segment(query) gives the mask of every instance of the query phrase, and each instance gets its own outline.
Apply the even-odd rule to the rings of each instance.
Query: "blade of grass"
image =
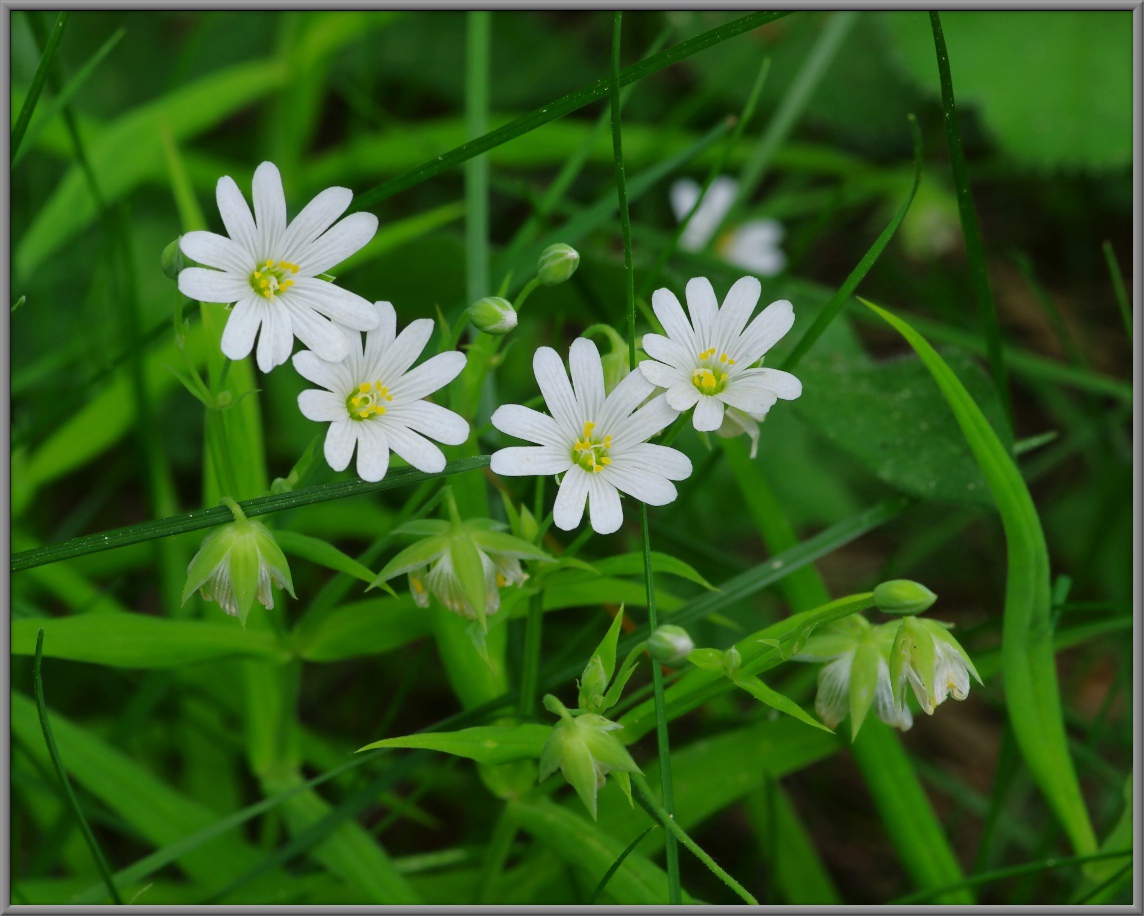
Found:
[[[586,905],[592,906],[606,887],[610,879],[622,865],[624,861],[636,848],[643,839],[658,826],[654,824],[647,828],[634,839],[615,860],[586,901]]]
[[[999,509],[1008,549],[1008,562],[1002,644],[1007,709],[1022,755],[1078,854],[1085,855],[1096,850],[1096,841],[1068,749],[1057,677],[1051,625],[1050,568],[1044,533],[1034,503],[1021,474],[983,414],[936,351],[905,321],[866,301],[868,307],[898,331],[916,351],[939,385],[986,479]]]
[[[18,553],[12,557],[12,572],[18,571],[74,557],[226,523],[234,518],[228,508],[219,506],[86,536]],[[239,502],[240,507],[248,517],[272,513],[316,503],[405,486],[423,481],[467,472],[488,466],[489,456],[477,456],[451,462],[439,473],[425,473],[410,467],[391,471],[382,481],[370,483],[359,480],[350,480],[319,485],[296,491],[266,496]]]
[[[629,357],[629,364],[635,372],[636,361],[635,298],[630,219],[628,209],[622,144],[620,72],[622,11],[615,11],[614,16],[612,56],[613,82],[611,100],[615,177],[624,251]],[[671,776],[669,741],[664,699],[662,667],[653,663],[652,671],[657,723],[657,742],[660,765],[662,798],[667,820],[673,824],[674,803]],[[653,576],[649,527],[646,504],[641,502],[640,511],[649,631],[654,632],[658,625]],[[670,830],[665,849],[669,905],[678,905],[682,903],[677,836]]]
[[[1129,338],[1132,339],[1133,330],[1132,312],[1131,307],[1117,259],[1110,241],[1106,240],[1102,246],[1108,267],[1115,297]]]
[[[58,16],[45,44],[43,52],[31,85],[11,133],[11,148],[10,155],[15,156],[18,152],[47,79],[70,15],[69,11],[61,11]],[[36,10],[28,11],[29,18],[36,15]]]
[[[908,120],[914,147],[914,177],[910,192],[889,223],[844,282],[817,315],[811,327],[807,330],[783,363],[781,368],[786,371],[792,371],[801,359],[834,319],[885,249],[901,224],[911,205],[920,181],[923,164],[921,137],[916,118],[910,113]]]
[[[471,303],[490,293],[488,277],[489,259],[489,202],[488,198],[489,166],[487,156],[475,156],[464,163],[466,217],[465,228],[467,301]],[[471,137],[478,137],[486,133],[489,102],[490,11],[472,10],[466,14],[466,51],[465,110],[466,132]]]
[[[44,631],[41,627],[37,635],[34,663],[34,689],[38,714],[46,745],[54,767],[68,802],[72,810],[106,887],[114,903],[119,905],[123,904],[102,851],[84,816],[63,764],[51,730],[43,689],[42,668]]]
[[[355,199],[355,210],[365,210],[396,194],[449,170],[469,159],[605,97],[612,91],[613,79],[606,76],[584,89],[565,96],[432,160],[404,174],[378,185]],[[724,41],[788,15],[789,11],[753,13],[711,30],[624,69],[619,74],[619,86],[626,86]]]
[[[1018,269],[1043,311],[1062,350],[1071,362],[1082,368],[1090,368],[1089,362],[1085,357],[1077,342],[1070,333],[1059,309],[1048,293],[1037,279],[1032,263],[1023,252],[1013,252],[1011,259]]]
[[[935,47],[941,89],[944,124],[952,174],[969,265],[971,282],[977,302],[982,330],[987,340],[988,361],[997,393],[1009,426],[1013,429],[1013,415],[1000,328],[989,282],[980,230],[970,188],[968,170],[959,125],[953,89],[948,53],[938,11],[929,13]]]

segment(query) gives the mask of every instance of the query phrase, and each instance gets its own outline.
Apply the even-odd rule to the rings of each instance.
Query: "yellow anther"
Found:
[[[728,373],[720,373],[719,381],[720,383],[725,382],[728,377]]]
[[[501,572],[497,572],[496,578],[497,586],[501,588],[506,587],[507,581]]]
[[[714,346],[708,349],[699,353],[699,359],[704,360],[708,359],[715,353],[716,349]]]
[[[280,288],[284,290],[294,285],[294,281],[286,279],[281,282]]]
[[[737,362],[736,361],[735,359],[728,358],[727,363],[729,365],[733,365]]]
[[[361,393],[365,393],[369,391],[370,387],[369,383],[364,382],[359,384],[359,390]]]
[[[419,578],[410,577],[411,584],[416,592],[423,593],[425,589],[421,582]]]
[[[612,438],[609,434],[609,436],[605,436],[604,441],[604,447],[608,449],[611,445]]]
[[[272,268],[276,266],[276,260],[268,259],[265,263],[265,267]]]
[[[613,460],[608,457],[601,457],[599,463],[603,466],[610,465]]]
[[[586,439],[588,438],[595,427],[595,423],[591,421],[586,421],[584,425],[583,434]]]
[[[261,277],[262,275],[260,271],[256,270],[255,270],[253,274],[253,277],[257,279]]]
[[[269,285],[269,278],[264,278],[260,280],[259,286],[263,289],[266,289]]]
[[[273,298],[273,297],[272,293],[268,290],[263,290],[262,294],[265,298],[269,299]]]
[[[603,471],[603,465],[593,463],[591,467],[592,473],[598,473]]]
[[[369,416],[369,409],[363,409],[358,412],[359,418],[364,419]]]

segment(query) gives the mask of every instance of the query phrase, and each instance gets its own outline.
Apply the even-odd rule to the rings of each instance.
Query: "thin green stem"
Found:
[[[12,556],[12,571],[15,572],[79,556],[223,524],[233,519],[229,509],[216,506],[158,520],[111,530],[21,552]],[[445,477],[486,467],[490,456],[476,456],[452,461],[441,472],[427,473],[411,468],[392,469],[383,480],[373,483],[356,480],[341,481],[243,501],[239,503],[249,518],[318,503],[405,486],[427,480]]]
[[[942,98],[944,124],[954,183],[969,265],[971,282],[977,302],[981,324],[988,343],[988,360],[995,387],[1010,429],[1013,427],[1013,416],[1000,329],[987,272],[982,240],[970,188],[967,165],[960,132],[951,76],[948,54],[938,11],[930,11],[930,19],[937,59]]]
[[[109,867],[100,847],[85,818],[66,772],[51,730],[43,689],[42,669],[44,631],[41,627],[38,631],[34,661],[33,674],[35,698],[41,726],[49,754],[68,801],[114,903],[119,905],[123,904]]]
[[[466,216],[465,229],[467,299],[471,303],[488,294],[489,242],[489,210],[488,201],[489,165],[487,156],[476,156],[466,162],[464,167]],[[466,135],[472,139],[486,133],[489,101],[489,54],[491,13],[484,10],[470,10],[466,16],[466,48],[465,115]]]
[[[604,875],[586,902],[587,906],[592,906],[606,887],[609,881],[627,858],[636,848],[643,839],[655,829],[657,825],[653,824],[647,828],[630,843],[615,860]]]
[[[613,146],[618,203],[624,249],[628,326],[629,365],[634,369],[636,361],[634,273],[622,143],[620,95],[620,65],[622,12],[617,11],[614,15],[612,58],[613,80],[611,101]],[[663,691],[661,666],[655,663],[652,667],[656,703],[658,744],[662,793],[669,820],[673,817],[674,807],[670,754]],[[658,625],[655,601],[649,530],[646,504],[640,503],[649,630],[654,631]],[[682,899],[679,870],[678,846],[673,834],[669,832],[665,845],[669,905],[681,905]]]
[[[70,14],[68,11],[61,11],[58,16],[48,38],[27,96],[11,132],[11,143],[10,156],[14,156],[18,152],[45,84]],[[27,14],[33,17],[37,13],[32,10]]]
[[[535,276],[523,287],[517,295],[513,303],[513,307],[515,311],[519,312],[527,299],[541,284],[540,276]]]
[[[543,610],[542,595],[536,594],[529,598],[528,613],[526,621],[523,661],[520,679],[520,692],[518,706],[519,715],[524,719],[530,719],[534,711],[542,640],[543,622]]]
[[[1106,240],[1102,247],[1107,262],[1114,293],[1125,327],[1130,339],[1132,338],[1133,326],[1131,307],[1117,259],[1110,241]]]
[[[630,778],[641,806],[667,831],[667,837],[673,837],[689,849],[703,864],[738,896],[752,906],[758,906],[758,901],[730,875],[719,866],[676,822],[673,815],[666,810],[656,800],[643,776],[638,773],[633,773]]]

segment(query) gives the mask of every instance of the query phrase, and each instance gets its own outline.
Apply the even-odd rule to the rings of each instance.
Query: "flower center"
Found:
[[[716,348],[712,347],[697,354],[701,364],[692,374],[692,382],[703,395],[716,395],[724,390],[728,376],[727,369],[737,361],[721,351],[716,359]]]
[[[361,383],[356,391],[350,394],[346,399],[346,405],[350,418],[357,421],[362,421],[374,416],[381,416],[387,412],[383,402],[389,402],[393,400],[386,387],[379,380],[374,382],[372,386],[367,382]]]
[[[287,274],[296,274],[299,270],[299,266],[290,262],[268,259],[255,269],[250,277],[250,286],[258,293],[268,299],[272,299],[294,285],[294,281],[286,278]]]
[[[599,473],[608,465],[612,463],[612,459],[608,455],[608,450],[611,446],[612,436],[592,436],[596,424],[589,421],[584,424],[583,437],[576,441],[572,449],[572,460],[586,471],[593,473]]]

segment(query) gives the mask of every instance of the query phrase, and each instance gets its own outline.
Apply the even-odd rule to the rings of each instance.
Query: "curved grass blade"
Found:
[[[910,192],[888,225],[827,304],[821,309],[812,325],[798,342],[781,367],[784,371],[791,371],[839,313],[849,298],[880,256],[901,224],[912,203],[920,181],[923,163],[921,137],[916,118],[911,113],[908,118],[914,149],[914,177]]]
[[[959,126],[947,50],[938,12],[929,12],[936,53],[942,99],[943,117],[952,173],[969,264],[971,282],[977,302],[981,324],[988,343],[988,361],[998,396],[1010,427],[1013,427],[1013,415],[1000,330],[987,272],[980,230],[969,184],[968,171]]]
[[[231,521],[233,516],[227,507],[215,507],[86,536],[20,553],[12,557],[12,568],[14,572],[87,554],[218,525]],[[488,466],[490,456],[476,456],[450,462],[441,473],[425,473],[410,467],[391,471],[382,481],[371,483],[358,479],[331,483],[239,502],[244,513],[250,517],[282,511],[316,503],[405,486],[423,481],[467,472]]]
[[[620,867],[629,854],[633,852],[642,840],[659,825],[653,824],[647,828],[632,841],[617,858],[602,878],[585,903],[591,907],[605,888],[611,878]]]
[[[11,134],[11,156],[15,156],[19,150],[48,76],[52,62],[56,53],[70,14],[68,11],[61,11],[58,16],[47,41],[31,85]],[[35,15],[36,11],[29,11],[29,15]]]
[[[82,833],[91,851],[101,876],[114,903],[119,905],[123,904],[103,853],[86,820],[66,772],[52,733],[48,717],[43,688],[42,669],[44,630],[40,629],[37,636],[34,663],[34,687],[37,709],[42,730],[51,760],[64,791],[69,805],[74,813]]]
[[[908,323],[862,299],[863,303],[897,330],[916,351],[939,385],[988,483],[1000,512],[1008,549],[1008,563],[1002,646],[1007,708],[1017,742],[1039,788],[1043,791],[1078,855],[1095,852],[1096,841],[1068,750],[1056,670],[1051,621],[1050,567],[1044,533],[1033,501],[1019,470],[982,413],[941,357]]]
[[[396,194],[449,170],[469,159],[605,97],[612,91],[613,78],[606,77],[581,90],[565,96],[428,162],[404,174],[387,181],[355,198],[355,210],[365,210]],[[753,13],[711,30],[621,70],[618,76],[619,86],[623,87],[731,38],[789,15],[789,11]]]

